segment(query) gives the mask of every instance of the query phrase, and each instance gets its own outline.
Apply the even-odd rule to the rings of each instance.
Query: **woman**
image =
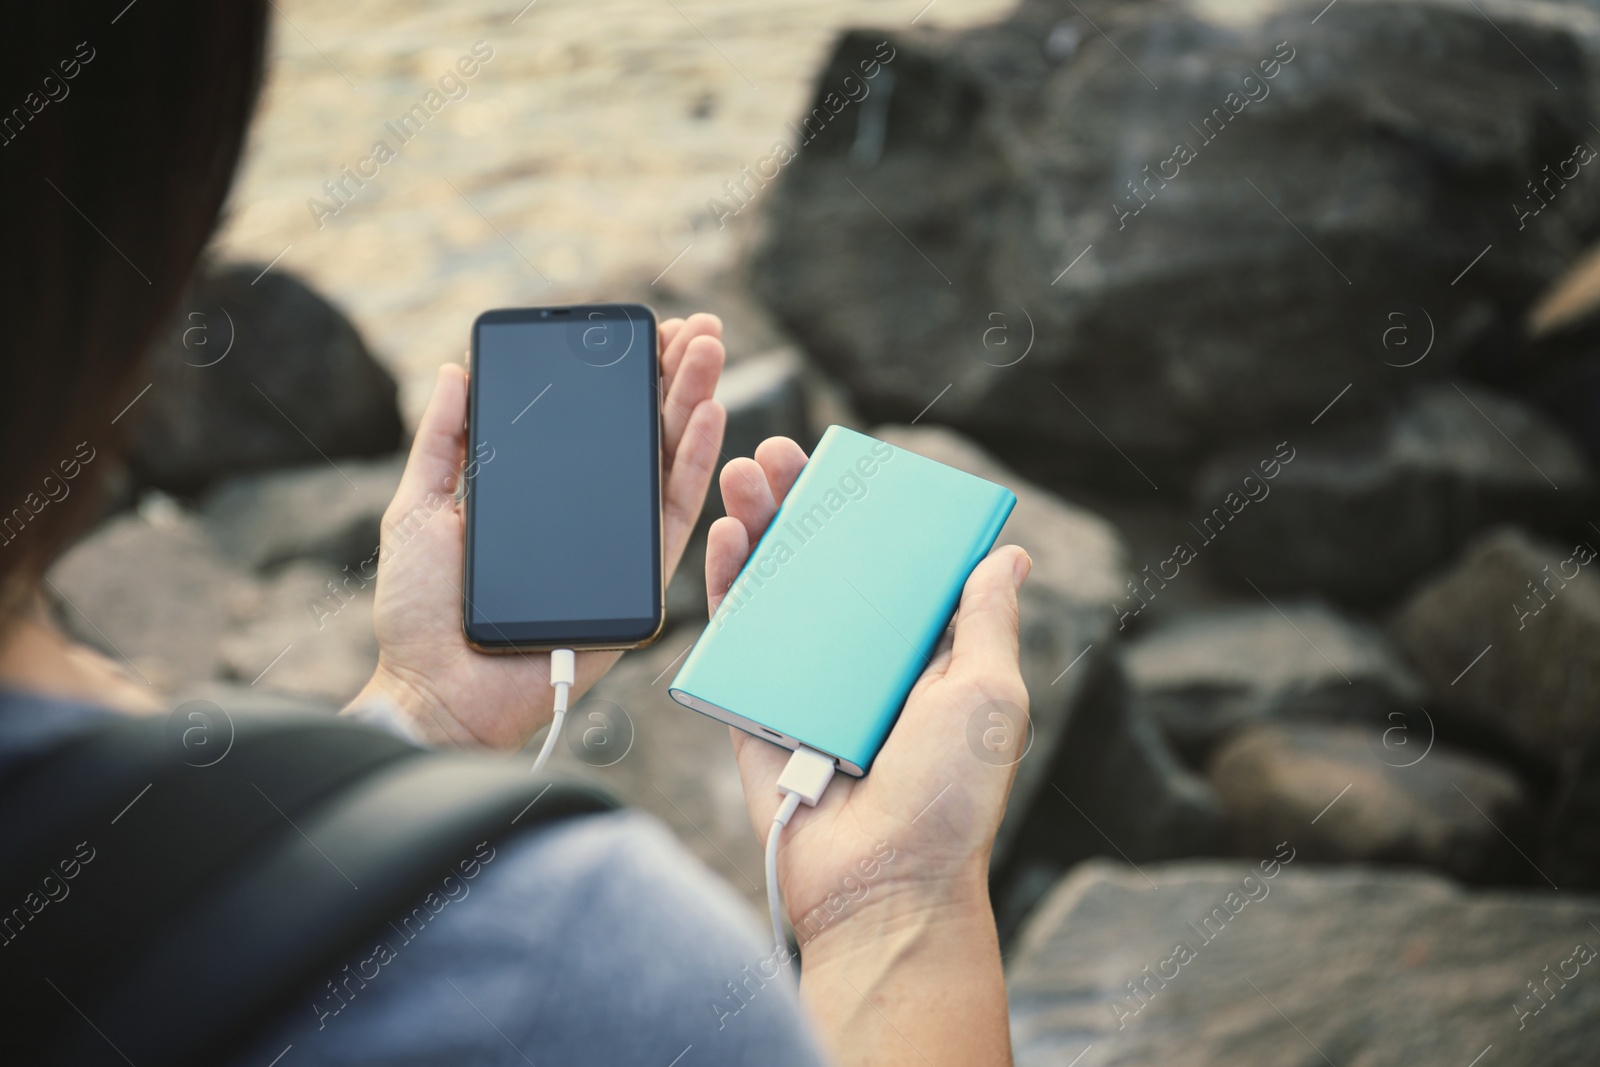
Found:
[[[330,1063],[1009,1064],[1004,982],[987,887],[988,858],[1012,776],[972,757],[964,740],[969,712],[990,700],[1027,704],[1017,665],[1017,590],[1031,564],[1020,548],[1003,547],[979,565],[966,586],[955,626],[915,689],[869,778],[836,780],[819,806],[798,813],[784,839],[778,874],[792,921],[824,908],[875,857],[871,890],[804,942],[798,997],[787,975],[763,978],[756,965],[772,955],[736,900],[650,819],[630,811],[576,816],[512,836],[476,872],[471,894],[443,912],[391,967],[336,1010],[321,988],[229,1047],[230,1063]],[[119,413],[141,387],[140,359],[169,318],[219,217],[261,75],[265,4],[115,3],[93,6],[35,5],[13,12],[0,47],[0,107],[0,148],[8,253],[0,262],[6,304],[0,501],[23,500],[82,441],[114,446]],[[435,747],[515,750],[551,721],[546,657],[488,657],[469,650],[457,625],[462,519],[449,511],[385,553],[375,594],[379,668],[347,713]],[[91,493],[78,492],[40,511],[0,555],[7,626],[0,649],[0,795],[32,760],[122,714],[160,710],[160,703],[107,660],[61,636],[43,611],[39,585],[48,562],[96,515]],[[725,414],[711,397],[725,354],[713,315],[661,323],[668,571],[682,555],[718,457]],[[794,442],[777,438],[724,468],[721,485],[729,514],[710,529],[705,576],[713,612],[807,458]],[[417,431],[391,516],[405,516],[431,493],[451,493],[464,456],[465,370],[445,365]],[[770,826],[785,751],[736,731],[731,734],[756,833]],[[618,654],[582,653],[576,690],[591,686]],[[124,1060],[115,1040],[73,1003],[84,1024]]]

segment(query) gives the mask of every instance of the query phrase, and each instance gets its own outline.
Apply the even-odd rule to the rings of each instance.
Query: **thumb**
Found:
[[[950,666],[947,675],[988,687],[1014,682],[1020,686],[1018,630],[1019,620],[1017,591],[1031,568],[1031,559],[1019,546],[1005,546],[994,551],[975,568],[965,584],[955,623]]]
[[[427,497],[430,493],[453,494],[457,475],[464,456],[467,407],[466,369],[457,364],[446,364],[440,367],[433,394],[417,428],[394,503],[408,506]]]

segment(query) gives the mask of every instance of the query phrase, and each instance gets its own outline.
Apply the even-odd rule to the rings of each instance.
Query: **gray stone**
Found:
[[[373,627],[373,588],[324,562],[304,560],[290,563],[271,579],[253,613],[220,639],[220,652],[224,676],[255,688],[307,697],[341,706],[357,694],[377,668],[378,648]]]
[[[1225,847],[1223,808],[1207,783],[1180,762],[1163,738],[1155,722],[1129,701],[1127,688],[1114,658],[1108,658],[1087,684],[1064,729],[1053,760],[1040,773],[1046,784],[1034,797],[1014,798],[1007,818],[1021,802],[1032,802],[1018,818],[1020,825],[998,879],[996,909],[1003,938],[1008,938],[1026,913],[1064,872],[1085,858],[1112,855],[1133,863],[1222,853]]]
[[[1418,680],[1377,630],[1344,618],[1317,602],[1281,602],[1276,606],[1230,606],[1187,613],[1142,633],[1120,650],[1135,704],[1158,724],[1168,739],[1192,766],[1203,766],[1216,745],[1234,730],[1249,723],[1272,720],[1329,720],[1373,724],[1423,726],[1417,711],[1424,692]]]
[[[753,287],[807,352],[847,384],[864,415],[879,421],[925,415],[1016,453],[1039,450],[1064,472],[1143,493],[1217,448],[1312,418],[1348,387],[1323,424],[1356,419],[1417,380],[1444,372],[1491,330],[1513,331],[1529,301],[1580,252],[1600,209],[1600,186],[1573,181],[1518,232],[1527,183],[1567,160],[1595,117],[1594,16],[1576,6],[1499,8],[1492,23],[1469,3],[1364,2],[1341,5],[1313,25],[1320,3],[1099,3],[1035,0],[999,24],[956,32],[858,30],[843,35],[817,81],[803,146],[764,195],[765,231],[752,262]],[[869,88],[860,102],[836,106],[850,85]],[[1410,333],[1409,348],[1387,332],[1400,321]],[[1527,57],[1508,55],[1507,34]]]
[[[1257,482],[1266,495],[1204,551],[1205,560],[1220,575],[1246,590],[1250,581],[1263,590],[1318,590],[1343,601],[1382,602],[1407,589],[1417,577],[1445,563],[1475,532],[1508,520],[1536,529],[1557,530],[1584,514],[1594,483],[1581,451],[1552,420],[1516,399],[1478,387],[1448,383],[1422,389],[1387,418],[1296,444],[1296,455],[1271,482]],[[1209,463],[1195,483],[1195,506],[1227,523],[1226,497],[1251,470],[1260,447],[1224,456]]]
[[[337,566],[359,570],[377,553],[382,517],[397,488],[406,462],[403,454],[370,461],[344,460],[336,466],[322,461],[307,467],[234,477],[220,485],[203,500],[200,511],[222,551],[238,565],[262,571],[292,559],[320,559]]]
[[[403,437],[395,379],[372,357],[348,318],[310,288],[279,267],[237,264],[218,267],[203,273],[183,301],[169,335],[158,344],[152,363],[153,385],[129,415],[134,426],[129,462],[144,484],[190,495],[231,474],[393,452]]]
[[[1438,698],[1441,724],[1460,719],[1466,727],[1487,727],[1552,764],[1570,766],[1600,723],[1600,590],[1594,536],[1574,546],[1533,540],[1521,530],[1509,527],[1493,530],[1471,543],[1451,569],[1418,591],[1400,611],[1394,629],[1399,646]]]
[[[217,637],[236,619],[253,610],[260,588],[251,576],[230,566],[217,552],[199,522],[177,506],[158,497],[147,499],[140,511],[122,513],[99,526],[60,557],[47,573],[47,590],[68,633],[133,667],[134,673],[164,694],[213,677],[221,665]]]
[[[1468,881],[1542,881],[1537,873],[1502,834],[1532,849],[1530,807],[1521,785],[1511,773],[1468,754],[1439,745],[1398,752],[1386,745],[1383,729],[1360,726],[1261,725],[1244,729],[1218,751],[1207,774],[1225,809],[1235,853],[1244,856],[1268,855],[1277,842],[1292,838],[1304,859],[1315,861],[1413,864],[1437,868]]]
[[[1600,731],[1590,739],[1560,788],[1552,811],[1542,867],[1552,880],[1567,888],[1600,889]]]
[[[1563,426],[1585,449],[1591,463],[1600,462],[1600,355],[1594,334],[1600,329],[1600,319],[1588,323],[1568,350],[1535,349],[1533,353],[1517,352],[1514,358],[1534,363],[1534,377],[1521,388],[1535,402]]]
[[[785,436],[807,445],[811,433],[807,415],[807,399],[803,381],[804,364],[799,354],[792,348],[783,348],[743,359],[729,365],[717,386],[715,397],[727,410],[728,417],[722,452],[727,457],[752,456],[757,446],[769,437]]]
[[[1100,862],[1082,866],[1056,890],[1031,922],[1007,969],[1012,1031],[1017,1067],[1060,1067],[1092,1048],[1079,1067],[1253,1065],[1412,1067],[1418,1063],[1470,1065],[1493,1045],[1484,1064],[1576,1064],[1593,1062],[1596,1017],[1600,1017],[1600,936],[1591,925],[1600,898],[1542,893],[1470,893],[1435,875],[1308,867],[1302,857],[1275,866],[1270,854],[1259,863],[1152,864],[1137,872]],[[1281,855],[1294,858],[1292,840]]]
[[[995,846],[996,861],[1003,861],[1025,815],[1048,787],[1048,772],[1067,732],[1068,724],[1099,665],[1114,644],[1117,618],[1107,605],[1118,593],[1127,571],[1127,549],[1116,529],[1099,517],[1025,481],[971,442],[944,428],[887,426],[874,429],[873,437],[1006,486],[1017,495],[1017,503],[997,542],[1018,544],[1030,553],[1034,566],[1019,598],[1022,675],[1030,696],[1031,747],[1019,764],[1010,805]]]

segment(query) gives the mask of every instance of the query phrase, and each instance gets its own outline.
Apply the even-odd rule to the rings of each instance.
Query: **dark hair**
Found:
[[[266,0],[79,0],[14,6],[0,41],[0,308],[0,609],[13,609],[55,555],[98,513],[103,483],[129,419],[112,422],[145,384],[139,373],[144,356],[171,317],[221,212],[261,80],[266,36]],[[81,461],[92,448],[95,460],[86,470]]]

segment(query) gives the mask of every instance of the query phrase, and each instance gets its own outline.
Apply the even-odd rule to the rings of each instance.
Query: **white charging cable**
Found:
[[[553,719],[544,742],[532,766],[530,773],[536,773],[543,768],[553,752],[562,727],[567,710],[569,690],[575,679],[575,652],[570,649],[558,649],[550,652],[550,681],[555,691]]]
[[[802,802],[812,807],[818,803],[835,773],[836,761],[832,758],[802,745],[795,750],[778,779],[777,788],[783,798],[768,833],[765,852],[765,870],[769,908],[771,916],[776,954],[793,972],[792,956],[789,952],[782,912],[781,894],[777,874],[777,859],[782,831]]]

